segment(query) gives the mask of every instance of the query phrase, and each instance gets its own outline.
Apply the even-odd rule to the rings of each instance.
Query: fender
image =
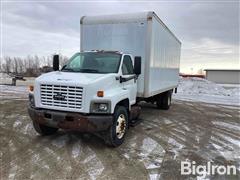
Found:
[[[108,92],[104,93],[109,95],[104,97],[106,98],[103,99],[110,100],[111,100],[111,112],[113,115],[115,107],[120,101],[121,101],[125,99],[129,99],[129,94],[128,90],[122,89],[118,89],[118,90],[117,92],[115,88],[114,92],[113,90],[106,91]],[[129,101],[129,107],[128,107],[130,111],[131,106]]]

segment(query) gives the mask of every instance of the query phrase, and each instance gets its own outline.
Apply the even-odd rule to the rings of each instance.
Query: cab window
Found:
[[[134,74],[132,61],[130,56],[129,55],[125,55],[123,60],[122,69],[122,73],[123,75]]]

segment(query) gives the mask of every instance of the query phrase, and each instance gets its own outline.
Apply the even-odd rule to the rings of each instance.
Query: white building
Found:
[[[223,84],[240,84],[240,69],[205,69],[206,73],[206,79],[210,81],[212,81],[216,83]]]

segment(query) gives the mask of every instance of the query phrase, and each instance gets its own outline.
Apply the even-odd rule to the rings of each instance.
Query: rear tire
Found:
[[[41,135],[43,136],[47,135],[51,135],[57,132],[58,130],[58,128],[49,127],[38,123],[34,121],[33,122],[33,126],[36,131]]]
[[[157,98],[156,103],[158,108],[160,109],[167,110],[169,109],[171,105],[172,95],[172,90],[168,91],[159,95]]]
[[[111,127],[105,132],[104,137],[105,143],[113,147],[116,147],[120,145],[124,142],[124,140],[128,127],[128,114],[127,109],[123,106],[116,106],[113,117],[113,123]]]

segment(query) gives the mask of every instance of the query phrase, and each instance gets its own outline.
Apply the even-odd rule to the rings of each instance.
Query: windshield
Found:
[[[84,53],[78,53],[73,56],[69,61],[68,64],[63,67],[62,71],[76,72],[91,73],[117,73],[119,68],[121,57],[121,55],[119,54],[114,53],[96,52],[88,52]]]

